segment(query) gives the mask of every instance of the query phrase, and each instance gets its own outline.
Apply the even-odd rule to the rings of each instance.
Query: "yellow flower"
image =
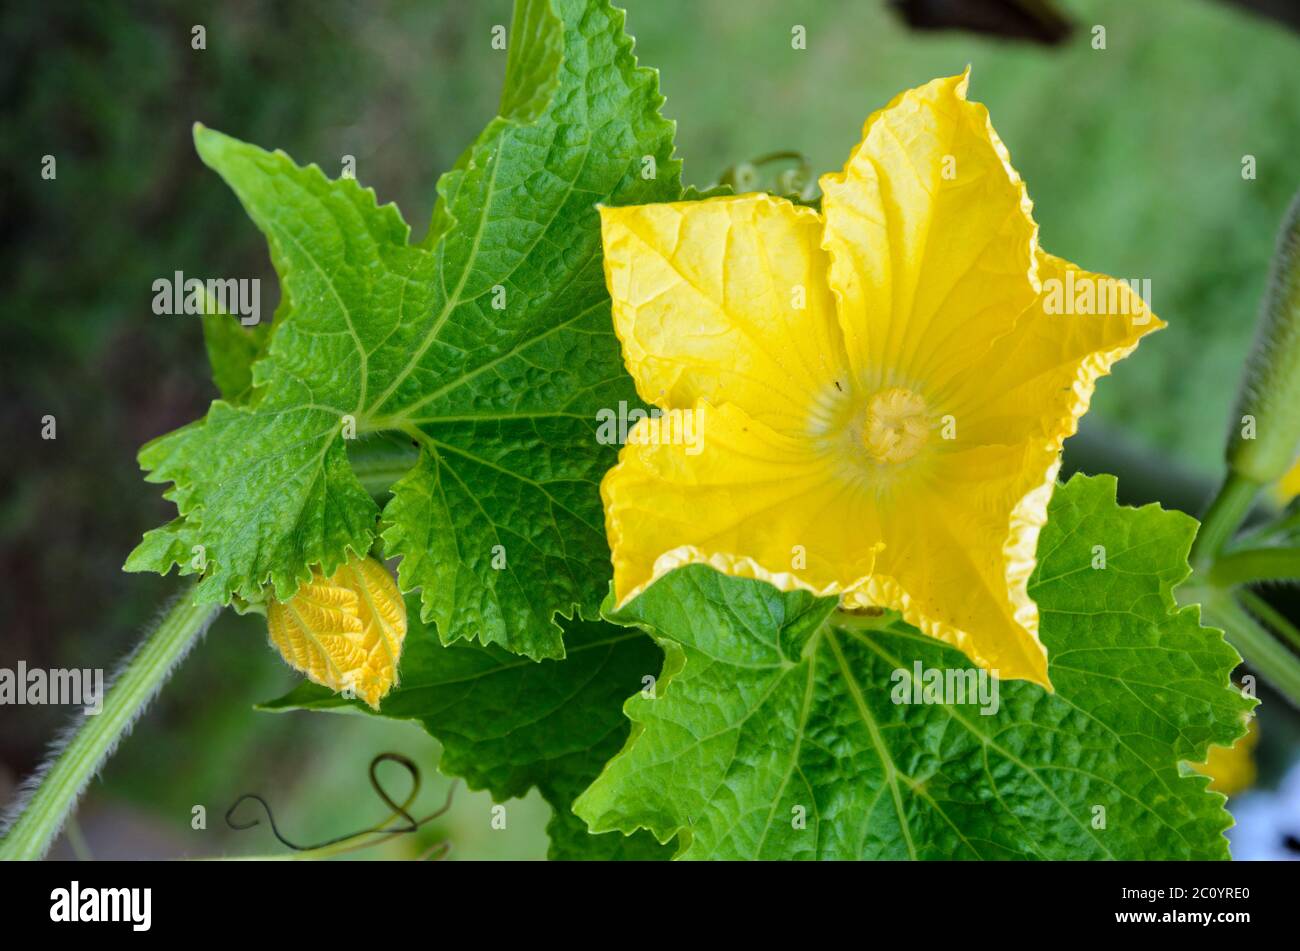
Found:
[[[379,701],[397,683],[397,669],[407,629],[407,616],[404,601],[389,571],[374,558],[352,558],[327,579],[318,571],[287,603],[272,599],[268,606],[269,639],[289,664],[312,680],[337,692],[350,691],[377,710]]]
[[[615,600],[621,605],[676,566],[699,561],[729,574],[766,580],[780,588],[842,595],[846,605],[892,607],[926,633],[954,645],[986,669],[1050,686],[1036,607],[1026,591],[1064,440],[1075,432],[1098,378],[1161,323],[1125,283],[1085,272],[1040,250],[1030,200],[982,106],[965,100],[969,71],[904,93],[871,117],[843,172],[822,177],[822,213],[765,194],[601,210],[606,274],[617,332],[641,398],[669,412],[639,422],[602,486],[613,558]]]

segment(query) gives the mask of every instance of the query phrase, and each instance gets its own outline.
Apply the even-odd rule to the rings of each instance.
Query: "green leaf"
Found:
[[[427,626],[413,625],[407,633],[399,686],[382,701],[379,716],[420,722],[445,748],[439,768],[446,774],[464,777],[471,789],[488,789],[497,801],[522,796],[535,785],[553,808],[550,857],[558,859],[645,859],[670,857],[671,851],[644,832],[633,836],[593,835],[571,811],[571,803],[623,744],[630,728],[620,709],[623,699],[657,671],[663,657],[647,635],[603,622],[578,620],[565,623],[566,659],[532,662],[495,647],[466,643],[444,646]],[[371,711],[362,702],[345,700],[323,687],[305,682],[283,697],[261,707],[267,710],[315,709]]]
[[[247,403],[253,396],[253,365],[265,352],[269,344],[273,327],[283,321],[291,311],[291,300],[286,290],[282,295],[272,321],[260,321],[252,326],[243,325],[241,315],[229,315],[221,310],[220,302],[205,295],[206,311],[203,321],[204,342],[213,377],[223,400],[233,404]],[[281,262],[275,259],[274,244],[272,250],[273,266],[278,274],[283,270]],[[201,127],[196,125],[196,136]]]
[[[655,202],[680,197],[680,163],[672,158],[672,124],[660,117],[657,75],[636,65],[621,13],[604,2],[520,0],[513,21],[502,111],[442,181],[429,237],[417,245],[394,205],[378,205],[372,191],[204,128],[195,130],[198,152],[229,184],[269,243],[285,297],[268,347],[251,368],[252,391],[243,402],[216,401],[204,420],[146,445],[139,456],[151,482],[168,483],[181,519],[151,533],[129,558],[126,569],[204,574],[197,595],[202,600],[260,599],[267,582],[283,600],[319,566],[328,575],[353,552],[364,555],[375,539],[379,509],[348,464],[344,433],[395,432],[421,447],[418,462],[393,487],[381,526],[386,556],[399,558],[402,590],[422,589],[422,615],[446,642],[471,637],[537,658],[564,656],[556,614],[596,616],[610,573],[598,487],[618,448],[598,443],[596,412],[636,398],[611,327],[595,205]],[[240,389],[238,365],[224,349],[217,367],[227,393]],[[202,569],[188,556],[202,545]]]
[[[261,352],[271,324],[260,323],[250,329],[242,326],[236,317],[222,314],[208,314],[203,319],[204,339],[214,381],[223,399],[232,403],[242,402],[250,395],[252,387],[252,365]]]
[[[1170,592],[1189,574],[1186,557],[1197,523],[1181,513],[1117,507],[1114,479],[1076,477],[1054,494],[1030,591],[1038,604],[1055,694],[1025,681],[1000,682],[997,713],[983,716],[979,699],[914,705],[894,701],[911,695],[916,663],[925,671],[970,668],[961,653],[894,620],[873,625],[836,610],[835,600],[721,575],[704,566],[685,567],[662,579],[615,617],[651,632],[667,653],[657,699],[633,698],[624,707],[634,725],[630,742],[574,806],[595,831],[649,829],[663,842],[678,834],[687,858],[1227,858],[1225,799],[1205,790],[1207,779],[1183,774],[1182,761],[1204,761],[1209,744],[1228,745],[1244,731],[1252,703],[1230,685],[1229,674],[1240,659],[1217,631],[1199,626],[1199,608],[1177,609]],[[1097,546],[1105,547],[1105,568],[1094,568]]]

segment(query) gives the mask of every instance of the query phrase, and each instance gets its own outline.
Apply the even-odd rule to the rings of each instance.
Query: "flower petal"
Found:
[[[406,607],[399,590],[384,565],[370,557],[353,557],[328,578],[315,570],[311,582],[300,587],[296,595],[287,601],[271,598],[267,611],[269,639],[289,664],[313,681],[336,691],[350,690],[376,710],[380,701],[398,681],[398,666],[407,629]]]
[[[779,432],[796,435],[818,425],[829,403],[848,388],[847,363],[826,278],[827,260],[821,245],[821,221],[814,211],[768,195],[749,195],[690,202],[601,209],[606,275],[613,303],[613,316],[627,366],[644,401],[666,408],[690,408],[701,397],[715,404],[732,403]]]
[[[996,671],[1002,679],[1026,679],[1049,688],[1046,653],[1038,638],[1038,612],[1026,589],[1033,567],[1038,534],[1059,461],[1051,468],[1047,481],[1027,496],[1020,494],[1024,447],[998,446],[948,454],[925,484],[902,487],[879,506],[884,547],[877,559],[876,572],[855,601],[899,610],[907,621],[925,632],[958,648],[982,668]]]
[[[1023,182],[1010,164],[1008,152],[992,128],[985,106],[965,100],[969,71],[903,93],[867,120],[862,140],[841,173],[822,176],[825,246],[831,257],[830,283],[839,301],[839,318],[856,378],[868,393],[890,384],[921,390],[920,383],[941,383],[944,375],[978,360],[993,340],[1010,330],[1016,318],[1036,298],[1035,257],[1037,230]]]
[[[954,377],[936,398],[937,412],[953,416],[956,429],[954,448],[991,444],[1035,443],[1041,458],[1032,466],[1037,482],[1066,439],[1077,431],[1078,420],[1087,412],[1097,379],[1109,373],[1111,366],[1134,350],[1142,336],[1166,326],[1125,282],[1082,270],[1069,262],[1041,251],[1037,254],[1044,293],[1020,315],[1012,332],[995,342],[984,360]],[[1086,288],[1094,300],[1104,301],[1105,313],[1062,313],[1062,301],[1070,311]]]
[[[914,497],[915,522],[895,506],[884,533],[885,548],[877,562],[877,578],[866,588],[873,602],[902,611],[909,622],[963,650],[982,666],[998,669],[1002,677],[1028,679],[1048,687],[1045,656],[1037,638],[1039,616],[1026,588],[1035,566],[1037,541],[1060,464],[1061,448],[1087,410],[1097,379],[1136,347],[1142,335],[1165,326],[1124,283],[1080,270],[1058,258],[1039,252],[1039,270],[1046,293],[1021,315],[1012,332],[995,342],[986,358],[957,377],[938,397],[936,412],[952,417],[953,436],[927,470],[928,492]],[[1105,293],[1117,312],[1106,314],[1061,314],[1048,296],[1059,288],[1081,288],[1088,282]]]
[[[832,456],[811,442],[781,434],[730,403],[715,407],[701,400],[692,410],[704,443],[690,446],[675,438],[671,414],[640,421],[602,485],[609,538],[613,555],[615,601],[620,607],[665,573],[687,563],[705,563],[724,573],[767,581],[784,590],[800,588],[824,595],[850,590],[870,574],[877,545],[871,530],[870,498],[854,480],[837,471]]]

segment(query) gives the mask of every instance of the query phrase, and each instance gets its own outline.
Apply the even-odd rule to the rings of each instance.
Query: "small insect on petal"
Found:
[[[380,700],[396,684],[398,665],[407,629],[406,606],[395,583],[386,568],[374,558],[352,558],[328,578],[318,572],[288,601],[271,600],[268,610],[269,639],[287,662],[314,682],[338,692],[350,691],[376,710]]]

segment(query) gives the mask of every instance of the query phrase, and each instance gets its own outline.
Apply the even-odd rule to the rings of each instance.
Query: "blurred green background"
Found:
[[[419,235],[430,217],[436,180],[495,112],[506,55],[489,47],[491,26],[510,23],[510,2],[67,3],[5,10],[0,44],[3,319],[0,323],[0,486],[0,666],[113,666],[176,585],[175,580],[120,573],[120,563],[143,531],[172,517],[172,506],[140,478],[134,455],[140,444],[203,413],[213,395],[197,320],[153,315],[151,282],[178,269],[194,275],[260,276],[275,288],[263,241],[225,186],[196,159],[189,135],[194,120],[338,173],[344,155],[356,156],[357,177],[399,205]],[[1092,270],[1152,281],[1154,308],[1170,325],[1101,385],[1084,433],[1103,448],[1116,437],[1147,447],[1165,470],[1214,479],[1240,364],[1247,350],[1278,222],[1300,179],[1300,37],[1285,25],[1221,0],[1059,0],[1075,31],[1054,47],[962,31],[916,32],[880,0],[627,0],[640,62],[658,67],[689,183],[708,186],[732,163],[784,148],[805,152],[816,174],[840,167],[868,115],[903,89],[973,65],[971,96],[986,103],[1033,197],[1045,247]],[[448,784],[432,770],[438,746],[417,727],[356,717],[253,712],[253,703],[281,694],[295,678],[267,645],[263,619],[222,616],[94,785],[60,854],[102,857],[280,853],[266,829],[231,833],[220,817],[239,794],[258,791],[271,801],[284,832],[306,842],[366,826],[386,814],[366,779],[373,755],[400,750],[424,766],[423,809],[440,804]],[[506,830],[491,829],[489,799],[460,789],[447,816],[420,835],[361,855],[417,855],[446,838],[456,858],[542,858],[548,808],[537,796],[509,804]],[[52,707],[0,707],[0,805],[38,762],[67,711]],[[1296,715],[1278,702],[1264,705],[1260,759],[1265,789],[1296,756]],[[44,415],[57,418],[57,440],[39,438]],[[806,27],[807,49],[791,49],[792,25]],[[56,180],[39,176],[45,154],[57,158]],[[207,829],[191,829],[193,806],[207,808]],[[193,25],[206,27],[206,50],[191,49]],[[1106,49],[1093,49],[1093,25],[1105,26]],[[1255,157],[1256,178],[1241,175],[1246,155]],[[398,796],[407,780],[393,769]]]

